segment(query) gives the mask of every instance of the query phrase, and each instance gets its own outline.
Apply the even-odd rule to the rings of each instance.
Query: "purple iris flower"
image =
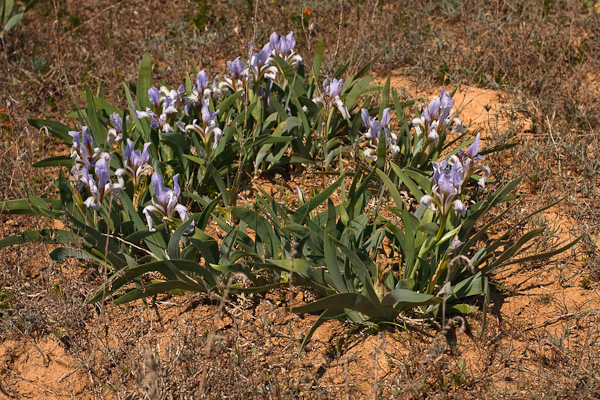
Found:
[[[448,159],[445,159],[439,163],[435,162],[432,163],[434,169],[432,193],[436,196],[426,195],[420,199],[420,203],[426,206],[435,213],[436,206],[440,208],[443,215],[447,214],[453,205],[455,211],[464,217],[467,209],[463,202],[456,197],[461,193],[464,180],[464,168],[458,157],[453,156],[451,159],[454,163],[450,163]]]
[[[81,167],[84,165],[89,168],[93,168],[100,154],[100,148],[94,148],[93,137],[87,133],[88,129],[88,126],[83,126],[81,132],[75,131],[69,131],[68,133],[73,139],[73,143],[70,156],[75,159],[76,162],[71,171],[74,176],[81,176]]]
[[[246,64],[242,61],[241,61],[240,57],[238,57],[233,61],[227,61],[227,66],[229,70],[232,79],[242,79],[243,77],[243,73],[245,65]]]
[[[204,91],[207,87],[209,82],[209,78],[207,73],[203,70],[202,70],[197,74],[196,81],[196,88],[198,92],[199,93],[203,93]]]
[[[152,205],[147,206],[142,210],[147,220],[148,226],[150,231],[156,231],[153,227],[153,220],[149,212],[157,212],[165,219],[171,219],[176,211],[179,215],[180,219],[184,222],[189,219],[188,208],[177,202],[181,192],[178,182],[179,174],[173,177],[174,188],[170,189],[164,185],[164,181],[162,176],[156,172],[154,172],[151,179],[154,190],[154,197],[152,200]],[[194,222],[184,232],[187,236],[194,231]]]
[[[421,115],[422,119],[427,122],[431,122],[438,115],[440,107],[440,101],[439,97],[435,97],[430,103],[426,105]]]
[[[152,142],[145,143],[142,151],[136,150],[133,142],[128,138],[126,141],[126,147],[123,154],[124,158],[125,168],[116,170],[116,175],[120,177],[124,174],[129,175],[134,182],[134,186],[137,188],[141,180],[142,176],[152,169],[148,163],[150,157],[148,149]]]
[[[397,135],[390,131],[389,124],[391,120],[390,108],[386,108],[382,113],[381,122],[378,121],[376,117],[370,118],[368,110],[361,108],[361,115],[364,126],[368,129],[364,136],[369,142],[372,149],[378,149],[379,137],[382,129],[385,131],[386,147],[391,153],[392,157],[394,157],[400,152],[400,148],[397,144]],[[363,153],[366,157],[376,159],[376,156],[372,155],[373,150],[367,148]]]
[[[265,44],[259,53],[253,53],[253,47],[251,43],[249,43],[249,57],[250,63],[247,74],[252,76],[254,80],[259,80],[264,77],[273,80],[276,78],[277,72],[277,68],[271,63],[271,53],[272,51],[270,43]]]
[[[283,57],[283,56],[294,49],[296,42],[293,36],[293,32],[290,32],[287,36],[281,35],[281,36],[276,34],[278,33],[274,32],[270,35],[270,44],[272,49],[277,53]]]
[[[112,113],[109,118],[111,122],[114,127],[112,127],[108,130],[107,137],[107,143],[112,144],[116,141],[121,141],[123,137],[122,133],[123,129],[123,120],[118,113]]]
[[[269,42],[272,53],[272,55],[277,55],[284,59],[289,65],[293,67],[298,65],[303,62],[302,57],[295,53],[293,49],[294,49],[296,42],[292,32],[290,32],[286,35],[279,35],[274,31],[270,36]]]
[[[148,89],[148,94],[150,102],[155,108],[156,110],[159,106],[161,101],[160,97],[160,93],[158,89],[156,87],[152,87]]]
[[[100,158],[97,162],[94,169],[96,175],[98,179],[98,186],[102,191],[109,182],[110,180],[110,170],[109,163],[110,157],[107,153],[106,155]]]
[[[269,43],[265,44],[260,52],[251,56],[251,64],[253,67],[257,67],[259,68],[263,66],[267,61],[268,60],[271,53],[271,47]]]
[[[99,158],[96,163],[94,169],[94,173],[96,179],[93,178],[88,166],[84,165],[81,169],[81,183],[82,181],[90,194],[90,196],[84,201],[85,207],[100,211],[102,201],[106,195],[111,194],[115,200],[124,186],[124,182],[119,175],[118,184],[112,184],[110,177],[110,154],[106,153],[101,153]]]
[[[217,119],[218,112],[210,112],[210,111],[207,105],[203,105],[201,111],[202,120],[199,124],[196,118],[190,125],[186,125],[180,120],[177,125],[183,132],[195,131],[199,135],[205,146],[205,151],[207,152],[206,157],[209,157],[210,144],[212,141],[212,149],[216,149],[223,135],[222,131],[219,127]]]
[[[328,78],[324,81],[323,86],[324,90],[327,95],[332,98],[339,96],[341,92],[343,85],[343,81],[342,79],[338,80],[336,78],[332,78],[331,80]]]
[[[488,177],[491,172],[488,166],[479,165],[484,161],[484,157],[479,154],[480,144],[481,146],[480,137],[480,133],[478,133],[473,143],[467,148],[466,153],[463,149],[458,153],[458,157],[463,162],[465,169],[465,175],[466,179],[476,173],[481,173],[481,177],[477,183],[482,187],[484,187]]]
[[[117,113],[113,113],[109,118],[110,118],[110,120],[114,126],[115,130],[119,133],[121,133],[123,129],[123,120],[119,114]]]
[[[134,109],[133,105],[131,106],[138,119],[145,118],[151,118],[151,128],[156,129],[160,128],[162,132],[173,132],[173,128],[169,122],[171,114],[180,114],[180,107],[183,103],[181,96],[181,86],[178,91],[174,90],[170,90],[163,86],[159,90],[153,87],[149,89],[149,98],[156,110],[153,110],[147,106],[146,111],[139,111]],[[154,111],[158,112],[161,111],[161,115],[157,115]],[[162,110],[159,108],[162,103]]]
[[[415,118],[412,122],[418,136],[425,134],[425,140],[427,145],[432,144],[431,148],[438,145],[440,137],[444,138],[451,126],[451,133],[459,132],[463,131],[462,123],[460,119],[454,118],[453,104],[453,100],[449,93],[442,89],[439,97],[434,98],[432,101],[425,105],[420,118]]]

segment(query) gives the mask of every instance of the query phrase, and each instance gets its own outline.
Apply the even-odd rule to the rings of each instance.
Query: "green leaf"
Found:
[[[300,353],[306,344],[311,338],[315,331],[325,322],[329,320],[336,319],[341,319],[349,314],[343,309],[326,309],[321,315],[313,325],[307,334],[304,338],[299,348],[298,353]]]
[[[439,225],[433,222],[429,222],[431,223],[420,224],[417,228],[418,230],[426,233],[432,236],[435,236],[439,229]]]
[[[337,250],[333,242],[332,236],[336,234],[336,216],[335,208],[331,199],[328,199],[328,205],[326,231],[325,237],[323,238],[325,265],[337,291],[344,293],[350,291],[351,289],[342,275],[343,264],[338,259]]]
[[[569,243],[557,249],[552,250],[547,252],[541,253],[536,254],[517,259],[512,260],[497,266],[500,267],[517,263],[522,263],[531,261],[535,261],[547,259],[563,252],[574,246],[577,243],[583,238],[583,234]]]
[[[387,189],[390,195],[398,207],[402,208],[404,204],[401,196],[397,188],[385,173],[381,169],[376,169],[376,173],[383,182]]]
[[[88,252],[81,249],[75,249],[64,247],[60,247],[53,250],[50,254],[51,259],[57,262],[67,259],[75,259],[91,261],[98,265],[103,265],[105,261]]]
[[[379,121],[380,119],[380,122],[383,115],[383,111],[389,106],[390,84],[390,80],[391,78],[388,74],[388,77],[384,85],[384,86],[381,97],[381,103],[379,111]]]
[[[113,304],[123,304],[148,297],[163,293],[172,292],[177,290],[181,290],[193,292],[202,292],[201,287],[183,282],[179,281],[167,281],[165,282],[161,282],[145,285],[138,289],[135,289],[120,297],[115,300]]]
[[[107,237],[91,227],[87,226],[72,215],[66,211],[66,215],[74,226],[78,231],[79,235],[83,234],[85,239],[90,243],[92,247],[96,249],[100,252],[105,255],[106,259],[117,269],[120,269],[127,265],[126,259],[124,257],[120,252],[120,250],[116,240]]]
[[[186,260],[166,260],[162,261],[155,261],[131,267],[129,266],[110,277],[107,283],[99,288],[94,295],[87,303],[95,303],[111,295],[125,285],[131,282],[136,278],[148,272],[158,272],[170,280],[174,281],[178,279],[177,275],[181,276],[181,271],[186,271],[196,273],[203,277],[210,286],[216,286],[217,282],[214,274],[194,261]],[[183,280],[179,279],[178,282],[183,283],[189,287],[194,287],[194,289],[183,289],[207,292],[207,288],[202,285],[194,283],[188,276]],[[175,274],[173,269],[178,273]]]
[[[249,209],[241,207],[232,207],[232,213],[246,223],[252,229],[256,232],[257,238],[265,244],[267,251],[266,257],[269,258],[276,256],[282,252],[281,242],[275,234],[271,225],[266,219]]]
[[[142,110],[144,110],[148,107],[152,107],[148,95],[148,91],[152,85],[152,68],[150,54],[146,51],[143,56],[139,71],[136,92],[136,98],[138,107]]]
[[[219,115],[224,115],[227,111],[241,96],[244,92],[240,90],[228,96],[220,102],[216,109],[217,109]]]
[[[101,124],[100,120],[97,114],[96,107],[94,100],[94,97],[91,92],[89,87],[86,84],[86,98],[87,106],[86,110],[88,119],[89,127],[94,140],[94,146],[101,147],[106,141],[107,130],[105,124]]]
[[[35,230],[25,231],[19,234],[6,237],[0,240],[0,248],[32,242],[41,242],[51,244],[75,244],[80,238],[70,231],[55,229],[43,229],[39,230]]]
[[[402,182],[408,189],[418,202],[423,195],[423,193],[413,179],[408,176],[397,164],[391,164],[392,168],[396,174]]]
[[[383,298],[382,302],[383,306],[390,307],[401,310],[405,310],[416,307],[439,303],[443,300],[436,296],[422,293],[418,293],[413,291],[401,288],[390,292]]]
[[[337,189],[341,185],[343,181],[344,177],[342,176],[331,185],[309,200],[298,209],[294,214],[292,218],[294,222],[301,223],[306,220],[310,212],[317,207],[327,200]]]
[[[10,31],[13,27],[17,25],[17,24],[22,18],[25,12],[21,12],[12,16],[4,25],[3,30],[6,32]]]
[[[5,0],[2,4],[2,15],[4,21],[7,17],[11,15],[14,7],[14,0]]]
[[[73,167],[73,159],[69,156],[55,156],[40,161],[33,164],[33,166],[38,168],[43,167],[62,166]]]
[[[366,76],[357,83],[352,86],[352,88],[346,97],[344,103],[349,111],[353,108],[359,98],[369,93],[377,90],[377,86],[369,86],[372,78],[371,76]]]
[[[28,121],[30,125],[40,130],[45,130],[53,136],[57,138],[62,140],[66,145],[71,146],[73,142],[73,138],[67,133],[73,129],[71,129],[65,125],[55,121],[42,119],[29,119]]]
[[[123,206],[123,208],[129,220],[134,222],[135,229],[140,233],[141,237],[135,239],[144,239],[144,242],[152,254],[159,258],[164,258],[164,250],[167,246],[166,242],[158,232],[151,233],[151,237],[147,237],[145,233],[147,230],[146,222],[140,217],[127,193],[123,191],[120,195],[120,200]],[[132,243],[137,243],[133,239],[132,237]]]
[[[371,316],[376,309],[373,304],[368,298],[361,294],[355,293],[340,293],[323,298],[311,303],[301,306],[292,308],[291,312],[298,313],[308,313],[320,311],[328,309],[348,309],[360,312],[366,316]]]
[[[285,60],[278,56],[276,56],[276,61],[283,74],[289,85],[294,88],[294,92],[300,96],[304,96],[306,91],[304,83],[304,78],[298,76],[298,75],[294,70]]]
[[[325,293],[333,284],[329,276],[327,275],[325,270],[316,266],[316,264],[304,259],[293,259],[276,260],[272,259],[266,261],[268,263],[256,264],[263,267],[272,268],[273,265],[280,269],[294,274],[304,278],[305,282],[310,284],[310,287],[317,290],[321,293]],[[294,281],[294,285],[299,282]]]
[[[30,199],[18,199],[14,200],[11,200],[0,202],[0,214],[8,214],[31,215],[40,215],[38,208],[32,205]],[[60,200],[54,199],[42,198],[38,198],[46,204],[46,209],[48,209],[48,205],[54,210],[61,210],[62,206]]]
[[[199,219],[200,215],[201,214],[197,214],[180,225],[171,236],[168,243],[167,250],[170,259],[175,259],[180,258],[179,249],[179,243],[184,233],[195,219]]]
[[[504,263],[517,253],[528,242],[534,238],[540,235],[545,231],[546,227],[545,226],[530,231],[525,234],[518,239],[516,243],[515,243],[506,250],[493,262],[487,266],[486,265],[485,271],[489,271],[494,269],[498,267]]]

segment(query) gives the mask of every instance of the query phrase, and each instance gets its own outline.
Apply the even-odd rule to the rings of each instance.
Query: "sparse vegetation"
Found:
[[[25,238],[22,232],[37,232],[46,242],[2,249],[0,269],[0,389],[8,396],[108,398],[264,397],[303,398],[360,397],[542,398],[593,397],[599,395],[597,267],[598,205],[597,197],[598,109],[598,7],[590,2],[508,2],[484,5],[479,2],[311,2],[285,5],[263,1],[182,4],[98,2],[85,9],[70,1],[40,2],[4,37],[1,78],[0,213],[2,244]],[[529,257],[516,264],[487,269],[483,283],[489,302],[477,297],[453,303],[451,290],[470,274],[466,264],[459,275],[428,282],[420,272],[411,289],[439,303],[400,309],[399,330],[361,308],[318,317],[290,312],[306,310],[352,286],[359,296],[371,282],[384,294],[395,291],[410,262],[401,240],[410,214],[429,215],[416,234],[433,239],[463,225],[492,192],[515,187],[516,177],[525,176],[512,203],[503,202],[458,235],[461,242],[490,225],[463,253],[473,262],[476,250],[489,248],[487,266],[511,252],[519,238],[550,224],[550,232],[522,245],[528,256],[565,246],[581,235],[585,239],[550,262]],[[247,42],[264,43],[272,31],[287,32],[291,29],[305,58],[303,71],[274,58],[281,80],[274,80],[271,104],[251,95],[261,90],[246,86],[228,107],[219,107],[229,96],[208,103],[223,140],[188,136],[190,144],[171,146],[129,109],[128,91],[136,95],[137,112],[153,106],[146,89],[183,82],[192,71],[184,97],[191,96],[198,69],[223,77],[225,60],[234,60]],[[141,224],[135,229],[113,211],[124,205],[105,196],[71,214],[89,230],[69,237],[71,250],[58,246],[76,222],[63,212],[77,207],[53,200],[67,193],[68,172],[54,184],[52,164],[73,166],[62,145],[78,117],[101,144],[115,124],[114,112],[127,124],[121,144],[101,149],[111,154],[110,181],[114,189],[128,156],[150,141],[148,164],[165,177],[162,189],[176,191],[172,177],[180,173],[178,202],[187,208],[189,219],[146,207],[162,201],[148,179],[126,174],[124,189]],[[412,122],[439,86],[476,85],[498,91],[503,105],[479,104],[479,112],[489,118],[483,126],[472,123],[468,135],[418,157]],[[421,199],[432,190],[432,162],[439,162],[461,143],[465,151],[480,130],[483,151],[518,142],[519,146],[484,155],[493,175],[485,191],[468,183],[447,222],[443,205]],[[146,251],[158,256],[167,267],[179,258],[199,260],[209,275],[186,274],[199,286],[190,289],[211,294],[182,294],[180,286],[148,293],[169,276],[131,274],[116,286],[121,272],[146,263]],[[371,70],[378,78],[350,97],[363,78],[361,67],[377,56]],[[116,237],[114,252],[90,241],[91,230]],[[291,140],[269,143],[267,137],[294,118],[301,124],[284,132]],[[99,300],[111,293],[147,299],[121,306]],[[349,241],[342,233],[356,228],[343,213],[360,213],[360,235]],[[417,259],[441,266],[449,248],[443,247]],[[389,105],[393,116],[381,135],[367,135],[376,115],[384,126]],[[357,273],[357,261],[373,260],[376,273],[368,279]],[[5,215],[17,206],[57,218],[52,221],[30,215]],[[326,76],[344,79],[343,89],[338,93],[321,84]],[[28,374],[37,369],[61,371],[47,382]],[[176,152],[185,146],[197,149],[187,163]],[[366,323],[320,322],[338,316]],[[297,260],[308,261],[306,272],[290,269]],[[246,146],[257,133],[266,140],[257,147]],[[70,260],[64,257],[70,251],[93,260]],[[330,276],[339,262],[345,281]],[[300,355],[295,354],[309,331],[313,334]],[[322,61],[309,59],[320,52],[319,35],[323,36]],[[169,256],[151,246],[162,239]],[[42,169],[31,169],[32,163],[50,157]],[[311,211],[307,220],[294,215],[301,208]],[[157,232],[147,230],[145,208]],[[263,113],[244,111],[254,102]],[[535,209],[543,210],[531,220],[523,220]],[[301,128],[303,106],[309,129]],[[444,303],[448,318],[434,308]],[[466,320],[456,317],[459,311],[470,311]],[[132,151],[127,151],[127,135],[134,141]],[[383,140],[388,128],[397,138]],[[195,223],[191,238],[182,233]],[[183,118],[185,132],[193,121]],[[97,304],[85,304],[96,293]],[[91,197],[87,190],[70,192]],[[139,58],[148,49],[152,57]]]

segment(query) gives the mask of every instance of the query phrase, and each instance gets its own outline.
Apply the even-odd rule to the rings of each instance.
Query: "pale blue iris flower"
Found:
[[[113,144],[114,142],[118,142],[122,141],[123,137],[123,120],[121,116],[117,113],[113,113],[109,117],[112,127],[108,129],[107,136],[107,144]],[[129,118],[128,116],[126,120],[128,122]]]
[[[344,119],[349,119],[350,117],[348,110],[342,101],[340,97],[341,92],[343,87],[343,79],[338,80],[335,78],[326,78],[323,84],[323,91],[321,95],[313,99],[313,102],[317,103],[321,103],[328,109],[333,105],[335,105],[341,114]]]
[[[434,169],[432,191],[435,196],[426,195],[421,198],[420,203],[428,207],[431,211],[435,212],[439,207],[442,215],[446,215],[453,206],[455,211],[464,217],[466,215],[467,207],[459,198],[467,182],[475,172],[483,174],[477,183],[483,188],[491,170],[486,166],[479,165],[485,159],[479,154],[480,144],[480,134],[478,133],[474,141],[466,151],[462,150],[458,154],[444,160],[439,163],[435,162],[432,163]]]
[[[156,172],[154,172],[151,179],[154,190],[154,196],[152,199],[152,205],[146,206],[143,210],[150,231],[156,230],[153,226],[153,220],[150,212],[156,212],[160,214],[163,220],[171,220],[176,211],[179,215],[180,219],[184,222],[189,219],[189,211],[184,205],[179,204],[180,188],[178,182],[179,174],[173,175],[173,189],[166,187],[162,176]],[[194,222],[184,232],[187,236],[195,230]]]
[[[295,46],[296,42],[292,31],[287,35],[278,35],[274,31],[270,36],[270,44],[272,51],[272,55],[277,55],[284,59],[290,66],[294,67],[303,63],[302,57],[297,54],[295,54],[293,50]]]
[[[219,83],[219,89],[223,90],[228,89],[235,93],[238,91],[243,90],[246,78],[245,73],[245,63],[241,60],[239,56],[233,61],[226,61],[227,65],[230,75],[225,75],[223,81]]]
[[[101,153],[93,168],[95,179],[92,175],[88,166],[84,165],[81,169],[81,175],[80,179],[84,184],[90,194],[84,202],[85,206],[96,211],[100,210],[102,201],[106,195],[111,195],[115,201],[124,186],[124,180],[119,176],[117,185],[111,182],[110,175],[110,159],[111,157],[109,153]]]
[[[270,43],[265,44],[259,53],[253,53],[253,47],[251,43],[249,43],[249,57],[250,63],[245,72],[246,76],[256,81],[260,80],[262,78],[266,78],[271,80],[275,80],[277,75],[277,67],[273,63],[271,57],[272,50]]]
[[[381,130],[383,129],[385,133],[386,146],[392,157],[396,157],[400,153],[400,148],[397,144],[398,136],[391,131],[389,125],[391,119],[390,108],[386,108],[383,112],[381,122],[375,117],[371,118],[367,109],[361,108],[361,116],[363,121],[363,125],[367,128],[367,132],[365,133],[364,138],[367,139],[370,147],[363,151],[363,156],[376,160],[377,156],[373,154],[373,150],[377,151]]]
[[[490,171],[489,167],[481,165],[481,162],[484,161],[484,157],[478,154],[480,147],[480,133],[478,133],[473,143],[467,148],[466,153],[463,149],[458,153],[458,157],[463,163],[465,171],[465,177],[469,177],[476,173],[480,173],[481,177],[478,182],[479,186],[484,187],[488,177],[490,175]]]
[[[439,163],[435,162],[432,163],[434,169],[432,193],[436,196],[426,195],[421,198],[420,203],[428,207],[431,211],[436,212],[436,206],[440,208],[441,215],[446,215],[453,206],[455,211],[464,217],[467,209],[463,202],[457,197],[461,193],[463,185],[464,173],[463,166],[459,159],[454,156],[451,160],[455,162],[450,163],[448,159],[445,159]]]
[[[151,144],[150,142],[145,143],[142,151],[136,150],[133,142],[128,138],[126,141],[126,147],[124,153],[124,158],[125,168],[116,170],[116,176],[121,177],[126,174],[133,180],[135,189],[140,183],[142,176],[147,174],[152,169],[148,162],[150,157],[148,149]]]
[[[222,131],[219,127],[217,119],[218,112],[210,112],[210,111],[207,105],[203,105],[201,111],[202,120],[200,122],[196,119],[193,120],[192,124],[187,125],[180,120],[177,125],[181,131],[185,132],[196,131],[205,145],[207,151],[210,147],[211,142],[212,144],[212,149],[216,149],[223,135]]]
[[[83,125],[81,132],[77,131],[69,131],[68,134],[73,138],[73,142],[70,156],[76,160],[71,170],[72,175],[77,178],[81,177],[83,167],[86,166],[90,170],[94,168],[96,162],[100,156],[100,150],[98,147],[94,147],[93,138],[88,132],[88,127]]]
[[[180,109],[183,105],[182,95],[184,92],[184,88],[182,84],[178,90],[170,90],[163,86],[159,89],[152,87],[148,90],[148,96],[154,110],[149,107],[144,111],[134,110],[137,118],[151,118],[151,128],[155,129],[159,129],[163,132],[173,132],[173,120],[181,115]]]
[[[450,133],[462,132],[463,128],[461,120],[454,117],[453,100],[449,93],[442,89],[440,96],[435,98],[429,103],[425,105],[420,118],[413,119],[412,123],[418,136],[424,135],[427,144],[431,143],[435,146],[438,145],[440,137],[444,138],[448,134],[448,130],[451,128]]]

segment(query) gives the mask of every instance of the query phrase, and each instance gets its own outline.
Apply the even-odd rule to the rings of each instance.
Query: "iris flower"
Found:
[[[376,117],[370,118],[368,110],[361,108],[361,116],[363,121],[363,125],[368,129],[364,136],[369,142],[370,148],[366,149],[362,154],[366,157],[377,159],[372,154],[373,149],[377,150],[380,133],[383,128],[385,133],[386,147],[390,152],[393,158],[400,152],[400,148],[397,144],[398,137],[389,129],[389,123],[391,119],[390,108],[386,108],[383,112],[381,122],[378,121]]]
[[[118,184],[113,184],[110,178],[110,154],[102,152],[98,160],[95,164],[94,171],[95,179],[92,175],[87,165],[82,167],[81,174],[81,183],[82,181],[90,194],[90,196],[84,201],[85,207],[98,211],[100,210],[102,201],[106,195],[111,194],[115,200],[124,186],[124,181],[119,175]]]
[[[412,122],[418,136],[425,134],[427,144],[432,143],[436,147],[440,137],[445,137],[449,128],[452,127],[451,133],[462,132],[462,123],[460,119],[454,117],[453,100],[449,93],[442,89],[440,96],[435,98],[429,103],[425,105],[420,118],[415,118]]]
[[[179,215],[180,219],[184,222],[189,219],[189,213],[187,207],[178,203],[180,194],[180,188],[178,183],[179,173],[173,177],[174,188],[170,189],[164,185],[164,181],[162,176],[156,172],[154,172],[151,179],[154,190],[154,196],[152,199],[152,205],[146,206],[143,210],[150,231],[156,230],[153,226],[153,220],[149,212],[156,212],[160,214],[163,220],[171,220],[176,211]],[[191,234],[194,230],[194,221],[184,232],[186,235]]]
[[[436,212],[436,206],[440,208],[442,215],[447,215],[453,205],[455,211],[464,217],[467,209],[463,202],[457,196],[461,193],[464,179],[464,169],[462,163],[455,155],[450,160],[455,161],[451,164],[447,158],[439,163],[435,162],[432,163],[434,170],[432,192],[436,197],[430,195],[426,195],[421,198],[420,203],[428,207],[431,211]]]
[[[123,130],[123,120],[121,116],[117,113],[112,113],[109,118],[113,127],[108,129],[107,138],[107,143],[112,144],[115,142],[120,142],[124,136],[122,134]],[[127,119],[128,121],[128,116]]]
[[[119,178],[124,174],[129,175],[134,182],[134,188],[138,186],[141,180],[141,177],[151,170],[151,167],[148,163],[150,157],[148,149],[151,144],[150,142],[144,144],[142,151],[136,150],[133,142],[129,138],[125,140],[127,144],[124,153],[125,168],[116,170],[116,174]]]
[[[249,43],[249,56],[250,64],[244,73],[249,77],[251,76],[256,81],[264,77],[273,80],[276,78],[277,72],[277,68],[272,64],[271,55],[272,50],[270,43],[265,44],[259,53],[253,53],[253,47],[251,43]]]
[[[246,77],[244,75],[245,67],[245,63],[239,59],[241,57],[237,57],[234,61],[226,61],[227,65],[230,75],[230,76],[225,75],[223,81],[219,83],[219,89],[224,90],[222,89],[229,88],[232,92],[236,92],[243,89],[244,85],[244,81]]]
[[[218,112],[210,112],[210,111],[207,105],[203,105],[201,111],[202,120],[199,122],[195,118],[192,124],[186,125],[182,121],[178,122],[178,127],[185,132],[194,131],[198,133],[205,146],[205,150],[209,150],[209,144],[212,143],[212,148],[216,149],[223,135],[222,131],[218,125],[217,118]]]
[[[313,102],[318,103],[322,103],[328,108],[334,105],[338,108],[344,119],[349,119],[349,113],[346,107],[342,101],[340,97],[341,92],[343,87],[343,79],[338,80],[335,78],[326,78],[323,84],[323,91],[322,95],[317,97],[313,99]]]
[[[296,42],[293,36],[293,32],[289,32],[289,34],[285,36],[283,35],[278,35],[274,31],[270,36],[270,45],[272,50],[272,54],[277,55],[284,59],[290,66],[297,66],[303,62],[302,57],[297,54],[295,54],[293,50],[295,46]]]
[[[434,169],[432,193],[436,196],[426,195],[421,198],[420,202],[434,212],[440,207],[442,215],[446,215],[452,207],[457,212],[464,217],[467,209],[464,203],[458,198],[468,181],[474,173],[481,173],[482,175],[478,182],[482,188],[485,184],[486,180],[490,173],[490,169],[486,166],[479,165],[485,159],[478,153],[480,148],[480,134],[478,133],[473,143],[468,147],[466,151],[461,150],[458,154],[444,160],[439,163],[435,162],[432,163]]]
[[[148,90],[148,96],[154,110],[149,107],[144,111],[139,111],[134,109],[137,118],[151,118],[151,128],[155,129],[159,129],[163,132],[173,132],[172,120],[180,115],[180,109],[183,104],[182,94],[185,92],[184,86],[182,85],[176,90],[170,90],[163,86],[159,89],[152,87]]]

